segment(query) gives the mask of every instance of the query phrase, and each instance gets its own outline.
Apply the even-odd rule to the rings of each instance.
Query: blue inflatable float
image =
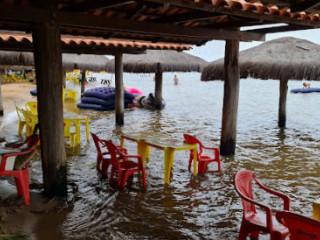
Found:
[[[115,88],[113,87],[98,87],[100,88],[96,88],[90,89],[84,92],[83,96],[84,96],[81,100],[81,102],[77,104],[77,107],[83,109],[91,109],[101,111],[107,111],[114,110],[115,108]],[[129,107],[128,106],[133,104],[133,99],[134,101],[135,96],[126,91],[124,91],[124,99],[125,107]]]
[[[292,89],[291,92],[294,93],[309,93],[316,92],[320,92],[320,88],[301,88],[297,89]]]

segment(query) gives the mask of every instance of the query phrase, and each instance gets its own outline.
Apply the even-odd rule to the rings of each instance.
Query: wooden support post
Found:
[[[62,83],[62,61],[60,33],[59,26],[54,22],[39,22],[34,24],[33,33],[34,56],[37,80],[38,113],[40,134],[42,167],[43,172],[44,194],[49,197],[63,197],[67,196],[66,158],[63,120]]]
[[[121,126],[125,125],[124,124],[124,99],[123,80],[123,54],[118,52],[115,56],[115,101],[116,121],[116,125]]]
[[[157,69],[155,75],[155,94],[154,105],[156,109],[161,109],[162,107],[162,83],[163,73],[162,66],[159,62],[157,65]]]
[[[4,72],[4,70],[0,70],[0,116],[3,116],[4,114],[4,110],[2,98],[2,89],[1,87],[2,83],[2,79]]]
[[[282,128],[286,126],[286,104],[288,87],[287,82],[288,84],[288,79],[280,79],[279,90],[279,108],[278,125],[281,129]]]
[[[86,71],[84,71],[86,70],[82,71],[82,75],[81,86],[81,99],[83,96],[83,94],[85,90],[86,76]]]
[[[223,104],[223,109],[222,128],[220,150],[221,155],[235,155],[236,137],[237,119],[238,109],[239,87],[239,66],[238,62],[239,50],[239,40],[227,40],[225,50],[225,60],[224,64],[225,70],[224,95]]]

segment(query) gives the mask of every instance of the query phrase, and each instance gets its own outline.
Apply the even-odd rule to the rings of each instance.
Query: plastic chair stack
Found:
[[[289,234],[289,229],[285,226],[277,221],[270,207],[255,201],[253,196],[252,181],[256,182],[260,189],[264,190],[264,191],[280,198],[283,200],[284,205],[283,209],[289,212],[290,208],[290,201],[289,197],[283,194],[270,189],[264,186],[251,171],[245,170],[241,170],[235,174],[234,181],[234,185],[237,192],[240,196],[242,201],[243,209],[243,216],[238,240],[245,240],[249,236],[253,239],[257,239],[261,231],[263,232],[270,233],[270,240],[284,240]],[[263,212],[259,212],[256,210],[256,206],[265,211]]]
[[[126,184],[128,177],[133,176],[134,173],[141,173],[143,180],[143,187],[146,187],[146,180],[145,169],[142,162],[141,156],[135,155],[128,155],[121,152],[117,147],[111,140],[105,142],[110,154],[112,167],[110,179],[112,181],[116,172],[118,173],[118,187],[120,187],[124,188]],[[135,159],[138,161],[133,161],[129,159]]]
[[[13,176],[16,184],[18,195],[24,196],[26,206],[29,205],[29,172],[28,168],[29,164],[29,161],[26,161],[22,167],[16,167],[16,161],[20,160],[24,158],[28,159],[32,154],[35,149],[39,143],[40,139],[38,135],[32,134],[23,143],[10,146],[12,148],[17,148],[17,151],[17,152],[8,153],[2,155],[0,166],[0,176]],[[22,149],[18,149],[23,146],[26,145],[26,147]]]
[[[32,102],[27,102],[25,106],[26,110],[29,111],[34,115],[38,115],[37,105],[37,101],[30,101]]]
[[[212,162],[217,162],[218,164],[218,170],[221,171],[221,166],[219,150],[218,148],[212,148],[204,146],[201,141],[200,141],[195,137],[188,134],[184,134],[185,143],[192,144],[197,144],[197,149],[198,149],[197,153],[198,169],[198,173],[201,174],[205,173],[207,169],[208,164]],[[189,160],[188,169],[190,171],[191,166],[193,159],[193,154],[194,154],[193,150],[190,150],[190,156]],[[214,155],[207,153],[209,152],[204,152],[204,150],[208,150],[214,152]]]

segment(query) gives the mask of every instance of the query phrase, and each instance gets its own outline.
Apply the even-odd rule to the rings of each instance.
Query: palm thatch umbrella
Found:
[[[66,53],[62,55],[63,67],[63,69],[68,70],[72,70],[77,69],[81,70],[85,72],[86,70],[97,71],[105,71],[106,69],[106,65],[109,60],[108,58],[103,55],[83,54],[66,54]]]
[[[320,46],[316,44],[306,40],[289,37],[285,37],[269,41],[257,46],[240,52],[239,56],[240,78],[246,78],[249,76],[262,79],[280,79],[279,113],[278,126],[281,127],[285,127],[286,117],[286,111],[287,83],[289,79],[302,80],[320,80]],[[210,63],[202,70],[201,81],[224,80],[224,65],[223,58]]]
[[[193,55],[187,53],[174,51],[170,50],[146,50],[145,54],[134,55],[126,54],[123,55],[123,72],[140,73],[155,73],[156,77],[155,96],[155,107],[160,110],[162,103],[162,73],[165,72],[194,72],[192,71],[200,72],[207,63],[206,61],[200,58]],[[110,60],[107,65],[107,71],[114,72],[115,66],[115,62],[112,60]]]
[[[130,54],[123,54],[123,69],[125,72],[138,73],[155,73],[157,70],[159,64],[160,64],[162,72],[200,72],[207,63],[206,61],[200,58],[190,54],[184,52],[180,52],[169,50],[146,50],[145,54],[134,55]],[[107,71],[114,72],[115,65],[113,61],[109,61],[107,65]]]
[[[239,55],[240,77],[243,78],[250,76],[254,78],[267,79],[275,79],[316,80],[320,80],[320,46],[307,40],[290,37],[284,37],[263,43],[257,46],[240,52]],[[224,79],[224,63],[223,59],[219,59],[208,64],[203,70],[201,76],[201,81],[220,80]]]

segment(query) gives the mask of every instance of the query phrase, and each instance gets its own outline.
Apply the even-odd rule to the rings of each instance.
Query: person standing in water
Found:
[[[178,83],[178,79],[176,74],[174,77],[174,84],[177,85]]]

